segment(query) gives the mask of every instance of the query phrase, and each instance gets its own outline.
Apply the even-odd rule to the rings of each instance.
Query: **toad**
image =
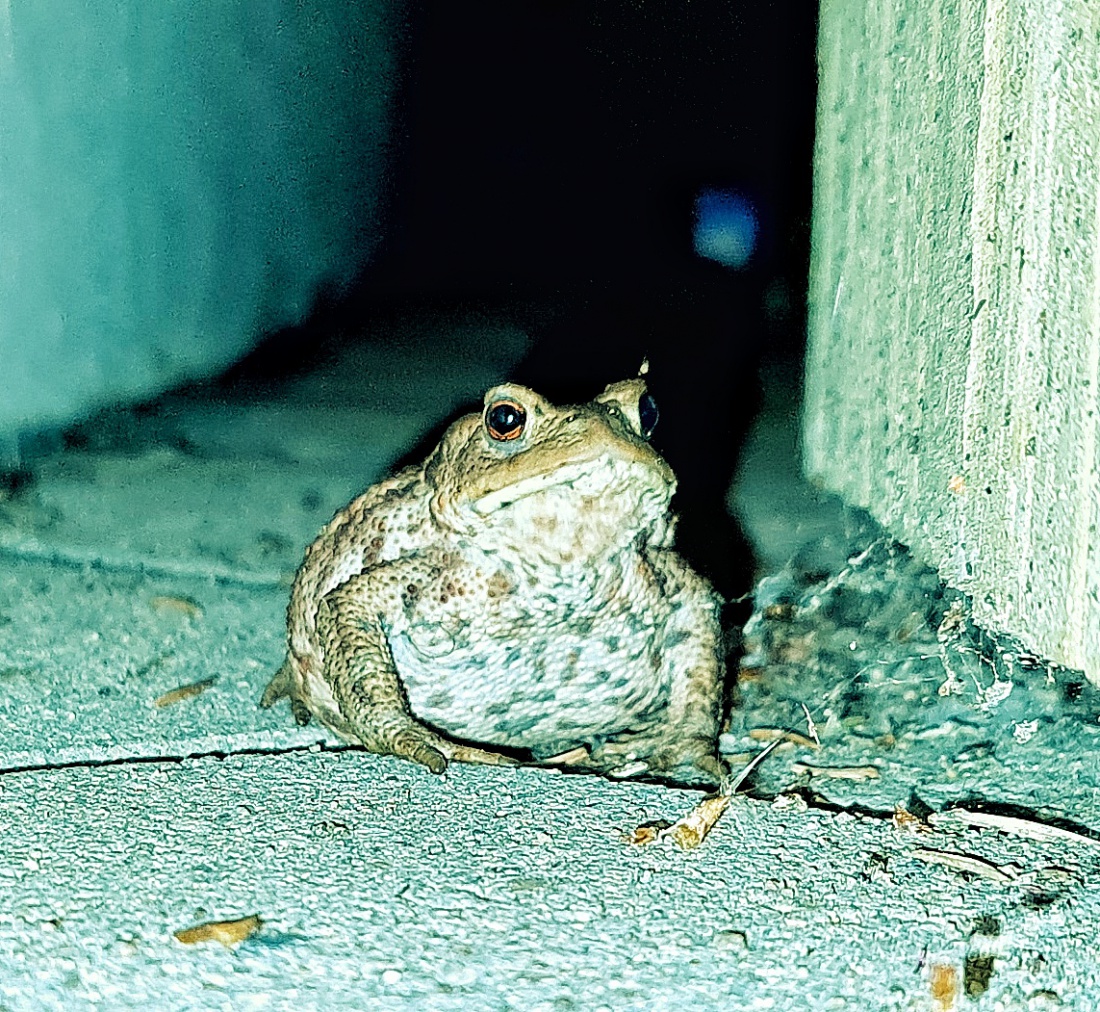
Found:
[[[373,486],[336,514],[309,549],[294,581],[288,613],[288,654],[261,699],[266,708],[286,695],[299,722],[315,716],[342,738],[378,753],[406,757],[439,774],[450,760],[491,763],[569,764],[611,775],[675,775],[715,782],[724,771],[717,754],[723,673],[719,597],[672,548],[674,474],[649,441],[658,415],[642,376],[610,385],[588,405],[558,407],[526,387],[506,383],[487,391],[482,411],[455,420],[427,460]]]

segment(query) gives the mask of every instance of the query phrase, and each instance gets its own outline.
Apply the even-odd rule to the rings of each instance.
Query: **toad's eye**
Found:
[[[512,400],[500,400],[489,404],[486,408],[484,418],[486,428],[490,437],[495,440],[504,442],[516,439],[524,432],[526,424],[526,412],[522,406]]]
[[[643,435],[647,440],[651,435],[659,421],[659,413],[655,399],[647,392],[640,397],[638,404],[639,419]]]

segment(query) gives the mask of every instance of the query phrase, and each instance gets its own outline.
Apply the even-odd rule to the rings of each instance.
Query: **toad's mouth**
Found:
[[[519,501],[552,489],[568,489],[582,497],[599,496],[613,487],[655,488],[665,485],[659,470],[645,466],[637,461],[628,461],[605,455],[590,460],[575,462],[531,475],[492,491],[472,501],[473,510],[480,515],[485,516],[510,506]]]

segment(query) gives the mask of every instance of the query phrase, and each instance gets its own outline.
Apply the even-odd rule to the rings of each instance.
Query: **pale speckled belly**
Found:
[[[658,630],[628,614],[609,620],[592,621],[591,631],[552,627],[503,639],[482,639],[475,645],[464,642],[468,628],[447,630],[438,625],[414,627],[396,632],[390,639],[390,647],[414,715],[450,735],[475,742],[528,749],[543,757],[582,744],[593,744],[622,731],[643,729],[660,719],[667,706],[671,679],[662,664]]]

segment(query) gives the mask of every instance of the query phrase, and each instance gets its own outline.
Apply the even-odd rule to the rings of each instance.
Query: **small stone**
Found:
[[[746,933],[739,930],[729,929],[715,932],[712,940],[715,947],[722,950],[740,952],[748,950],[748,942]]]

